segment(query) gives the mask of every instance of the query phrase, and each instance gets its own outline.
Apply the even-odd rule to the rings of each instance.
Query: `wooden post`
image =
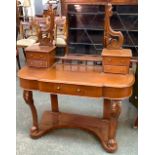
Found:
[[[59,112],[58,102],[58,98],[57,95],[52,94],[50,95],[51,99],[51,106],[52,112]]]

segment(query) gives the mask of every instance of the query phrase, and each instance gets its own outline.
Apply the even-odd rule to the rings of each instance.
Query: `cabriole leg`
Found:
[[[31,108],[32,117],[33,121],[32,119],[33,123],[32,122],[33,125],[31,129],[31,133],[35,132],[39,130],[38,124],[38,120],[37,111],[34,104],[32,91],[30,91],[24,90],[23,95],[25,101],[28,106],[29,104],[30,110]]]

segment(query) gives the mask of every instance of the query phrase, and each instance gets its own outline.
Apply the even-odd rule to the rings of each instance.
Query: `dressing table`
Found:
[[[132,55],[130,49],[123,49],[122,46],[124,38],[121,32],[113,31],[110,25],[110,18],[112,15],[112,5],[108,3],[105,7],[105,20],[104,29],[105,27],[104,42],[107,48],[104,48],[100,57],[90,56],[81,56],[77,57],[73,56],[55,57],[55,46],[50,47],[38,46],[35,51],[33,46],[26,49],[27,60],[31,58],[31,66],[29,63],[19,71],[18,76],[20,81],[20,85],[23,90],[23,96],[26,103],[30,107],[32,114],[32,126],[30,130],[30,136],[33,138],[38,138],[57,128],[80,128],[95,134],[99,139],[104,149],[108,152],[113,152],[117,150],[116,132],[117,128],[118,118],[121,112],[121,101],[130,97],[132,93],[132,87],[134,83],[134,76],[132,72],[130,72],[130,60]],[[60,112],[58,102],[58,94],[63,94],[90,97],[104,97],[103,107],[104,105],[103,118],[98,118],[73,114]],[[40,124],[38,120],[37,112],[33,98],[33,91],[39,91],[45,93],[49,93],[51,98],[51,109],[44,112]],[[52,55],[51,61],[48,59],[50,65],[43,65],[39,62],[46,62],[47,57],[44,55],[48,52]],[[97,64],[98,61],[102,61],[102,65]],[[52,61],[54,57],[56,61]],[[36,63],[33,63],[33,59]],[[122,65],[124,69],[122,69]]]

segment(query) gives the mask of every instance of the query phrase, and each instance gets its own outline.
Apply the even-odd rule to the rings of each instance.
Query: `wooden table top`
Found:
[[[134,76],[132,73],[125,75],[115,74],[111,74],[103,73],[102,71],[102,67],[100,66],[91,66],[91,65],[86,67],[85,65],[79,65],[59,64],[55,64],[55,65],[49,68],[45,69],[39,69],[33,68],[26,66],[21,69],[18,73],[19,78],[27,80],[31,80],[47,82],[52,83],[59,83],[70,84],[79,85],[90,86],[103,87],[122,88],[130,87],[133,85],[134,81]]]

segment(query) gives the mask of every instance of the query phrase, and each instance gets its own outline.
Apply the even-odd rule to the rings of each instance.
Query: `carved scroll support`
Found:
[[[105,119],[109,119],[110,123],[109,121],[109,126],[108,141],[106,142],[105,149],[109,152],[113,152],[117,150],[117,143],[115,138],[116,134],[117,126],[118,122],[118,118],[121,112],[121,108],[120,101],[112,100],[114,101],[106,100],[104,102],[104,106],[106,113],[104,113],[104,117]]]
[[[122,33],[123,32],[118,31],[114,31],[111,27],[110,23],[110,19],[113,14],[112,10],[112,6],[109,2],[106,6],[105,4],[105,13],[104,28],[104,38],[103,43],[104,41],[104,46],[109,49],[121,49],[124,41],[124,37]]]
[[[30,109],[31,109],[33,125],[31,129],[31,134],[37,132],[39,129],[38,124],[38,120],[37,111],[34,104],[32,91],[30,91],[24,90],[23,95],[25,101],[28,106],[29,104]]]
[[[55,12],[52,8],[50,5],[48,9],[46,13],[45,11],[43,15],[44,16],[46,24],[46,29],[44,29],[44,32],[40,31],[39,36],[39,42],[40,44],[38,45],[43,46],[53,46],[54,34],[54,24]]]

